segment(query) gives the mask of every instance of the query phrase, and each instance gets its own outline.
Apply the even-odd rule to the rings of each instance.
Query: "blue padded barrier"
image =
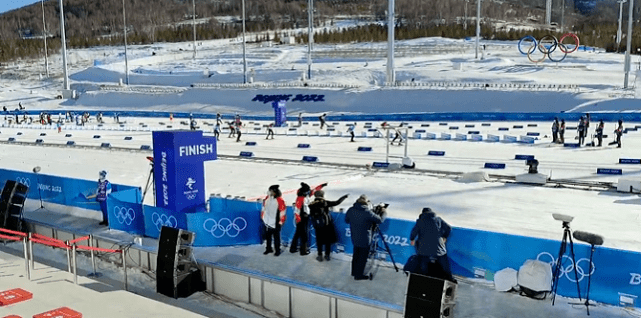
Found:
[[[566,131],[571,130],[577,130],[577,127],[575,126],[567,126],[566,129]]]
[[[619,164],[641,164],[641,159],[634,159],[624,158],[620,158],[619,160]]]
[[[525,135],[530,136],[540,136],[540,133],[538,132],[527,132],[527,134]]]
[[[578,148],[580,147],[579,143],[564,143],[563,145],[564,147],[573,148]]]
[[[111,147],[110,143],[101,143],[101,146],[99,147],[105,148],[109,148]]]
[[[153,148],[149,145],[141,145],[140,148],[140,150],[150,150]]]
[[[93,137],[94,139],[98,139],[102,137],[99,135],[94,135]]]
[[[124,140],[131,140],[134,139],[130,136],[126,136],[125,135]]]
[[[444,140],[451,140],[451,134],[447,133],[441,133],[441,139]]]
[[[527,136],[520,136],[519,142],[522,143],[530,144],[534,144],[535,140],[535,138]]]
[[[428,151],[427,155],[432,156],[443,156],[445,155],[445,151],[439,151],[432,150]]]
[[[72,137],[72,134],[66,134],[65,137]]]
[[[317,162],[319,161],[318,157],[314,156],[303,156],[302,160],[308,162]]]
[[[527,127],[536,127],[539,125],[535,124],[528,124]]]
[[[427,131],[423,129],[418,129],[413,132],[418,133],[424,133]]]
[[[37,139],[36,138],[35,143],[43,143],[44,142],[43,139]]]
[[[252,157],[254,156],[253,152],[251,152],[241,151],[239,155],[239,156],[244,157]]]
[[[466,123],[465,128],[473,128],[476,126],[473,124],[467,124]]]
[[[244,144],[247,146],[256,146],[256,142],[250,141],[248,141]]]
[[[491,123],[482,123],[481,126],[486,127],[492,126],[491,125]]]
[[[503,141],[508,142],[517,142],[517,137],[509,135],[504,135],[503,137]]]
[[[66,145],[69,146],[75,146],[75,142],[70,140],[71,141],[67,141]]]
[[[299,144],[298,143],[297,148],[310,148],[310,144]]]
[[[358,146],[357,151],[372,151],[372,147],[359,147]]]
[[[45,136],[48,134],[44,133],[40,133],[40,136]]]
[[[513,128],[516,129],[522,129],[523,127],[523,125],[514,125]]]
[[[439,126],[446,126],[449,124],[447,123],[439,123]]]
[[[500,141],[500,137],[496,135],[488,134],[487,137],[487,141],[492,142],[498,142]]]
[[[254,127],[254,131],[259,131],[263,128],[256,127],[255,129]]]
[[[534,160],[536,156],[532,155],[516,154],[514,159],[517,160]]]
[[[489,169],[505,169],[506,165],[505,163],[485,163],[484,166],[484,168]]]
[[[421,124],[421,127],[430,127],[430,124]]]
[[[467,135],[458,133],[455,136],[455,140],[463,141],[467,140]]]
[[[602,168],[597,168],[597,174],[601,174],[616,175],[622,175],[622,169],[618,169]]]
[[[371,128],[366,131],[371,132],[376,132],[377,130],[378,129]]]
[[[9,142],[14,142],[15,140],[15,138],[13,137],[11,137],[9,138],[8,139]]]
[[[476,135],[480,134],[480,131],[468,131],[468,134],[472,135]]]
[[[389,163],[385,162],[373,162],[372,167],[377,168],[387,168],[389,167]]]
[[[427,132],[425,134],[426,139],[436,139],[436,134]]]
[[[483,136],[479,134],[475,134],[470,136],[470,140],[475,141],[481,141],[483,140]]]
[[[21,135],[24,133],[20,132],[17,132],[16,136],[17,135]]]
[[[509,131],[509,128],[507,127],[500,127],[499,126],[498,131]]]
[[[452,130],[457,130],[460,128],[457,126],[450,126],[449,129]]]

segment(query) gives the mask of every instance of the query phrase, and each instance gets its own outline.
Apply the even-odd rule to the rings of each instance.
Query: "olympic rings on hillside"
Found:
[[[518,43],[518,49],[521,54],[526,55],[531,62],[536,63],[540,63],[544,61],[546,57],[553,62],[560,62],[564,60],[568,54],[575,52],[579,48],[580,42],[577,35],[570,33],[565,33],[559,41],[554,35],[547,35],[543,37],[538,41],[531,35],[526,36],[520,39]],[[575,43],[563,43],[567,39],[573,39]]]

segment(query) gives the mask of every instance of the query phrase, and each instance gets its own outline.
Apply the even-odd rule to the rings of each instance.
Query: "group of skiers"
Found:
[[[589,134],[590,120],[590,114],[580,117],[577,127],[578,136],[576,137],[579,147],[586,143],[586,138]],[[561,144],[565,143],[565,138],[564,136],[566,128],[565,120],[563,118],[559,123],[559,119],[556,116],[552,125],[552,142]],[[599,121],[593,135],[592,141],[587,145],[601,147],[602,145],[604,125],[603,120],[599,120]],[[617,148],[621,148],[621,139],[623,132],[623,121],[619,120],[616,129],[614,130],[615,140],[609,143],[608,145],[612,145],[617,144]],[[593,142],[596,138],[597,143]]]

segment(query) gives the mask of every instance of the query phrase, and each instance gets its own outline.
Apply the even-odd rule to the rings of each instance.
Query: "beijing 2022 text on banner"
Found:
[[[155,131],[152,133],[153,139],[154,163],[154,176],[156,191],[156,206],[162,208],[184,213],[195,212],[206,212],[205,194],[204,161],[217,160],[216,138],[203,136],[201,131]]]

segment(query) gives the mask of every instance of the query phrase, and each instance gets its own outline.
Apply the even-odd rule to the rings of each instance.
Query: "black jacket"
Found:
[[[419,217],[411,232],[410,240],[416,240],[416,247],[418,255],[436,257],[446,254],[444,241],[440,238],[446,238],[450,235],[451,227],[439,217],[436,216],[434,212],[424,212]]]

